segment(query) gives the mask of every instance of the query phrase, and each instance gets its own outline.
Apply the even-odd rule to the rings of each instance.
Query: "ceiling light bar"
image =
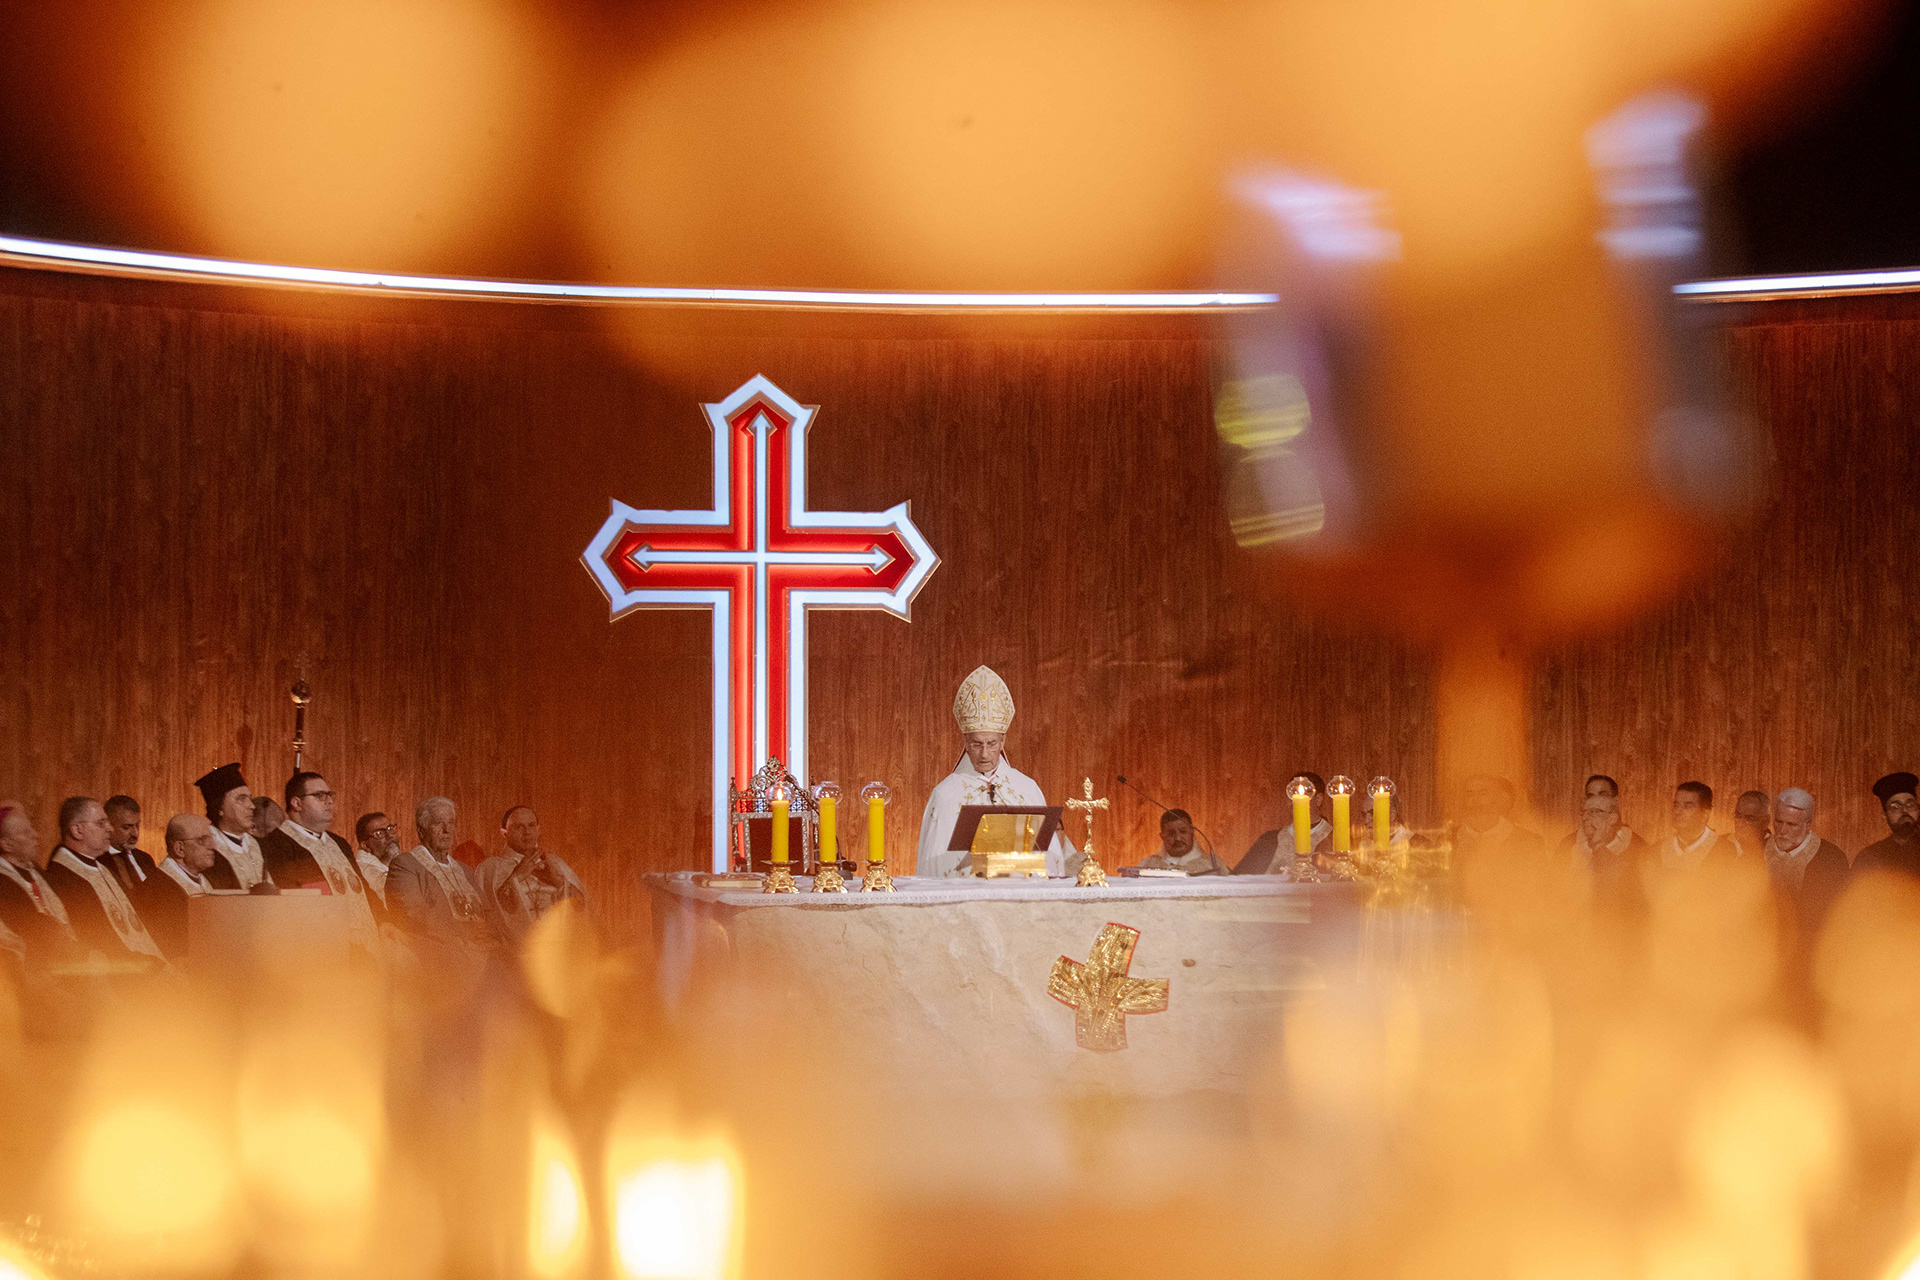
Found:
[[[1920,289],[1920,269],[1893,270],[1770,276],[1708,280],[1684,283],[1674,286],[1674,293],[1679,296],[1709,300],[1721,300],[1832,296],[1850,293],[1894,292]]]
[[[47,241],[0,235],[0,264],[105,271],[123,275],[320,288],[415,297],[465,297],[547,302],[642,303],[870,310],[1015,311],[1113,310],[1117,311],[1216,310],[1264,306],[1277,302],[1276,294],[1245,292],[1019,293],[918,292],[706,288],[588,284],[479,279],[288,266]]]

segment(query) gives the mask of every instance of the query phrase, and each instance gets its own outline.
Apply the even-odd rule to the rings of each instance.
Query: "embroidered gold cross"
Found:
[[[1101,930],[1084,965],[1064,955],[1057,958],[1048,981],[1048,995],[1075,1010],[1076,1041],[1080,1047],[1099,1052],[1118,1051],[1127,1048],[1126,1017],[1163,1011],[1169,1006],[1169,979],[1144,979],[1127,976],[1140,931],[1111,921]]]

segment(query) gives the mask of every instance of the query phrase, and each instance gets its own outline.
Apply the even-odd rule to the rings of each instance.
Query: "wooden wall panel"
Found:
[[[1118,773],[1194,813],[1229,859],[1281,816],[1280,787],[1300,767],[1399,778],[1414,821],[1436,822],[1431,658],[1374,632],[1291,610],[1226,534],[1208,412],[1212,335],[1195,322],[645,320],[644,361],[586,311],[445,303],[385,307],[13,271],[0,279],[0,792],[27,802],[46,835],[63,794],[125,790],[145,801],[151,846],[167,813],[196,804],[190,779],[232,757],[266,790],[285,778],[293,679],[315,684],[312,757],[342,793],[342,827],[367,806],[407,814],[417,797],[444,792],[462,805],[464,834],[494,846],[501,810],[528,800],[595,888],[599,915],[622,933],[645,923],[640,871],[701,865],[706,857],[707,621],[697,613],[648,613],[614,623],[578,558],[615,498],[656,508],[705,504],[710,437],[698,407],[760,372],[821,411],[810,442],[814,506],[874,510],[905,499],[943,560],[906,623],[871,613],[817,613],[812,630],[815,775],[893,784],[890,847],[911,851],[925,794],[959,755],[948,709],[956,682],[979,661],[1001,670],[1019,702],[1012,757],[1058,798],[1088,775],[1116,804],[1101,845],[1110,865],[1152,850],[1157,813],[1113,781]],[[1910,427],[1920,373],[1920,311],[1881,303],[1727,313],[1729,344],[1778,455],[1775,500],[1708,579],[1623,630],[1543,654],[1533,684],[1535,803],[1564,827],[1587,771],[1619,775],[1634,825],[1658,833],[1672,783],[1695,774],[1721,789],[1723,816],[1739,789],[1806,785],[1827,802],[1823,830],[1853,848],[1878,835],[1870,779],[1920,758],[1908,702],[1920,671],[1912,640],[1919,467]]]
[[[1808,789],[1822,805],[1816,828],[1852,852],[1887,833],[1869,785],[1886,771],[1920,767],[1920,721],[1914,701],[1920,682],[1915,622],[1920,602],[1920,463],[1913,422],[1920,405],[1920,311],[1911,300],[1864,299],[1810,306],[1779,304],[1728,314],[1727,338],[1745,398],[1770,434],[1774,453],[1773,494],[1757,521],[1735,535],[1720,564],[1690,591],[1614,633],[1548,653],[1536,671],[1534,725],[1535,796],[1543,811],[1570,827],[1583,779],[1591,771],[1619,777],[1627,820],[1645,832],[1664,830],[1673,786],[1695,776],[1713,786],[1723,824],[1740,790]]]
[[[1157,845],[1157,812],[1111,781],[1123,771],[1168,803],[1189,807],[1229,859],[1280,818],[1279,786],[1303,766],[1400,776],[1417,816],[1432,819],[1428,663],[1402,646],[1276,606],[1224,533],[1209,410],[1211,335],[1194,322],[892,323],[825,333],[816,325],[654,324],[640,364],[578,312],[428,304],[396,311],[15,272],[0,276],[0,531],[9,587],[0,594],[0,790],[25,800],[48,835],[60,796],[125,790],[144,800],[151,847],[168,812],[195,804],[189,781],[212,764],[239,757],[262,790],[285,779],[293,679],[315,685],[311,758],[342,794],[342,828],[367,806],[407,814],[416,797],[443,792],[461,804],[464,833],[492,846],[508,803],[536,804],[553,846],[576,860],[617,930],[643,923],[639,871],[702,865],[707,855],[707,620],[697,613],[642,613],[614,623],[578,557],[616,497],[638,507],[704,506],[709,493],[709,435],[698,406],[760,372],[821,411],[810,441],[814,506],[874,510],[905,499],[943,560],[906,623],[873,613],[817,613],[812,634],[815,775],[893,784],[890,847],[910,858],[925,795],[959,755],[949,708],[956,682],[981,661],[1006,675],[1019,703],[1012,758],[1057,797],[1087,775],[1117,806],[1101,844],[1108,863],[1137,859]]]

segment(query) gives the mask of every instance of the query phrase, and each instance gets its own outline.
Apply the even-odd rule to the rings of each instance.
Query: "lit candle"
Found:
[[[789,860],[789,799],[786,787],[776,787],[772,793],[772,861],[776,864],[786,864]]]
[[[1352,851],[1351,832],[1351,800],[1355,787],[1351,779],[1341,776],[1337,776],[1328,782],[1328,793],[1331,799],[1333,832],[1333,849],[1336,854],[1347,854]]]
[[[1376,852],[1383,855],[1388,852],[1391,841],[1391,798],[1394,792],[1394,784],[1383,776],[1376,777],[1370,785],[1374,835],[1374,844]]]
[[[1312,783],[1303,777],[1297,777],[1287,786],[1287,793],[1292,801],[1292,816],[1294,851],[1297,857],[1310,854],[1312,849],[1310,803],[1314,790]]]
[[[883,783],[875,781],[866,785],[860,794],[867,804],[867,831],[868,859],[870,863],[878,864],[885,861],[884,831],[884,815],[885,805],[890,796],[890,789]]]

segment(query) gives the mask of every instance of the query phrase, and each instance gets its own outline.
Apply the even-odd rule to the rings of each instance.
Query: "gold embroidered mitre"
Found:
[[[977,668],[962,682],[952,709],[961,734],[980,732],[1007,733],[1015,713],[1014,703],[1006,683],[991,669],[983,665]]]

